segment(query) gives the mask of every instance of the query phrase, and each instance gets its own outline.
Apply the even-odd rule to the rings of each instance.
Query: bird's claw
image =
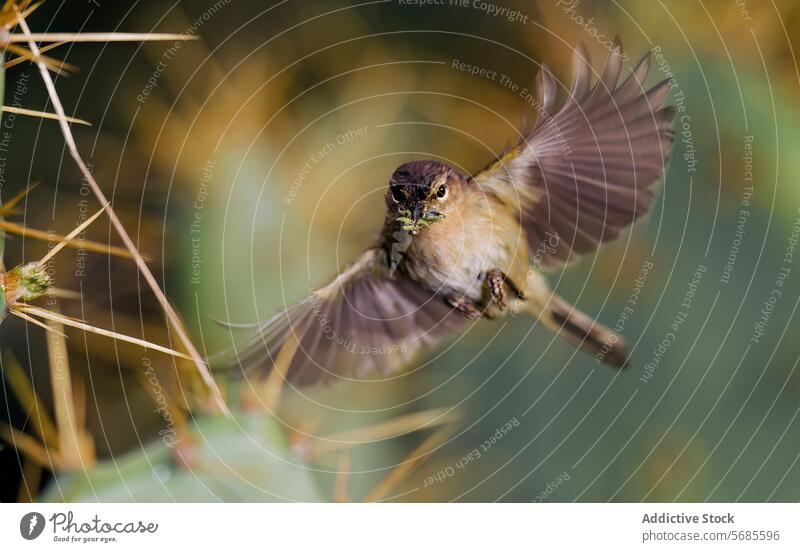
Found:
[[[451,295],[446,298],[446,303],[463,315],[472,320],[476,320],[482,316],[483,312],[472,303],[468,301],[462,296]]]

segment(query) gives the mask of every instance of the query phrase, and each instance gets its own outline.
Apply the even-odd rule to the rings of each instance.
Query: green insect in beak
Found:
[[[399,212],[400,216],[394,219],[402,224],[402,229],[407,231],[414,235],[416,235],[420,230],[429,228],[433,222],[443,219],[444,215],[436,211],[428,211],[420,218],[415,218],[409,210],[400,210]]]

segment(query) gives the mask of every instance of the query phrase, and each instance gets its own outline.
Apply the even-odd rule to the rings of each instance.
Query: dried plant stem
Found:
[[[49,360],[55,419],[58,436],[58,455],[63,465],[68,471],[84,470],[95,464],[94,446],[91,439],[78,424],[72,380],[63,328],[61,324],[54,320],[49,320],[48,325],[53,331],[47,333],[47,345]]]
[[[52,287],[48,292],[49,295],[56,298],[70,300],[81,300],[82,298],[81,293],[75,291]]]
[[[88,218],[50,249],[47,254],[38,261],[39,266],[44,266],[51,259],[72,240],[91,225],[103,212],[104,208],[102,208]]]
[[[286,381],[287,373],[299,345],[297,338],[294,334],[290,334],[278,353],[273,369],[270,373],[265,383],[264,396],[263,405],[267,412],[276,413],[280,402],[281,395]]]
[[[29,59],[20,55],[19,57],[13,59],[5,62],[4,67],[7,69],[15,66],[24,62],[29,61]],[[56,42],[40,48],[40,54],[53,49],[62,45],[66,44],[66,42]]]
[[[6,40],[10,43],[25,42],[68,42],[72,43],[79,42],[109,42],[152,41],[179,41],[194,40],[198,38],[196,35],[186,34],[160,33],[115,33],[31,33],[23,27],[24,36],[11,34]],[[21,27],[24,20],[21,16],[19,23]],[[38,55],[37,51],[31,48],[34,55]]]
[[[41,55],[40,52],[35,54],[17,46],[10,44],[5,44],[5,49],[17,55],[24,60],[35,62],[42,62],[50,70],[62,75],[69,71],[73,72],[77,72],[77,67],[50,57]]]
[[[454,424],[440,428],[426,439],[417,447],[385,478],[378,483],[364,498],[364,502],[374,502],[382,499],[399,483],[414,471],[427,457],[430,454],[447,441],[458,427]]]
[[[322,437],[313,438],[304,445],[306,458],[313,458],[324,454],[358,445],[398,436],[432,427],[453,423],[460,419],[460,414],[455,411],[448,412],[447,409],[432,409],[426,411],[400,416],[387,421]]]
[[[43,241],[51,242],[56,240],[65,242],[67,247],[127,258],[133,258],[127,249],[115,246],[107,246],[103,244],[87,240],[74,240],[58,234],[52,234],[48,232],[27,227],[11,222],[0,220],[0,229],[10,233]]]
[[[58,120],[58,115],[52,113],[10,106],[2,106],[1,111],[11,113],[53,120]],[[67,117],[68,122],[90,126],[92,126],[90,122],[82,119],[71,117]]]
[[[345,503],[350,501],[348,494],[348,480],[351,467],[351,460],[350,455],[346,450],[340,453],[336,479],[334,487],[333,498],[334,502]]]
[[[19,303],[9,310],[11,314],[19,316],[20,314],[37,316],[43,319],[56,321],[68,326],[80,329],[115,339],[135,344],[143,347],[147,349],[151,349],[180,358],[191,360],[190,356],[175,350],[161,346],[151,342],[93,326],[67,316],[34,306]]]
[[[18,317],[27,322],[35,325],[43,329],[47,332],[52,331],[46,324],[24,313],[17,309],[14,309],[10,311],[13,315]]]
[[[9,28],[13,28],[14,22],[18,20],[21,17],[26,17],[29,15],[44,3],[44,0],[41,0],[31,5],[32,0],[19,0],[18,5],[16,0],[6,0],[3,6],[3,11],[7,13],[10,6],[14,8],[17,14],[15,18],[9,21],[4,21],[4,24]]]
[[[47,449],[38,441],[33,437],[16,429],[5,422],[0,422],[0,438],[11,444],[17,449],[22,452],[31,460],[43,467],[50,470],[60,466],[58,457],[50,455]]]
[[[50,74],[45,63],[37,59],[35,63],[38,67],[52,103],[57,114],[64,139],[72,157],[86,181],[102,205],[124,244],[133,256],[139,270],[159,302],[182,343],[191,356],[219,411],[230,417],[230,412],[214,379],[166,296],[160,288],[155,278],[98,184],[79,153],[62,105]],[[40,52],[35,40],[48,40],[57,41],[78,39],[81,35],[59,34],[32,35],[24,17],[19,17],[19,24],[34,56],[38,58]],[[112,35],[103,34],[104,39],[110,39]],[[180,35],[172,35],[177,40]],[[130,40],[139,34],[127,38]],[[157,35],[144,35],[152,37]]]
[[[41,183],[41,180],[34,180],[27,185],[26,188],[20,191],[16,194],[9,200],[4,203],[0,206],[0,210],[4,214],[11,212],[16,205],[26,196]]]
[[[18,503],[32,503],[37,500],[39,487],[41,483],[42,468],[36,463],[27,459],[23,461],[22,475],[19,488],[18,499]]]
[[[11,353],[3,355],[3,373],[20,405],[24,408],[31,420],[33,429],[40,439],[49,447],[56,447],[58,439],[56,430],[46,408],[37,395],[27,375],[17,359]]]

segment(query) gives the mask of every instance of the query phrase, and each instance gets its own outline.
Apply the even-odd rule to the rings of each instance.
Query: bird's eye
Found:
[[[441,199],[445,197],[447,193],[447,190],[446,185],[442,184],[438,188],[436,192],[436,196]]]
[[[404,199],[404,195],[400,187],[392,187],[391,190],[391,195],[393,200],[397,203],[398,203]]]

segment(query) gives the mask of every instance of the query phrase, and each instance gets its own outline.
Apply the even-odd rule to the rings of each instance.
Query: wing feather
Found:
[[[246,374],[258,378],[264,377],[269,373],[282,346],[292,334],[297,339],[298,347],[290,362],[286,378],[299,386],[338,379],[362,378],[374,375],[391,375],[409,363],[417,352],[465,326],[466,319],[446,305],[439,297],[399,273],[390,278],[384,252],[370,249],[330,284],[314,292],[304,300],[273,317],[259,327],[259,331],[237,350],[237,356]]]
[[[547,113],[551,113],[556,99],[557,91],[556,81],[547,67],[543,64],[536,78],[536,87],[538,104],[541,108],[542,112]]]

